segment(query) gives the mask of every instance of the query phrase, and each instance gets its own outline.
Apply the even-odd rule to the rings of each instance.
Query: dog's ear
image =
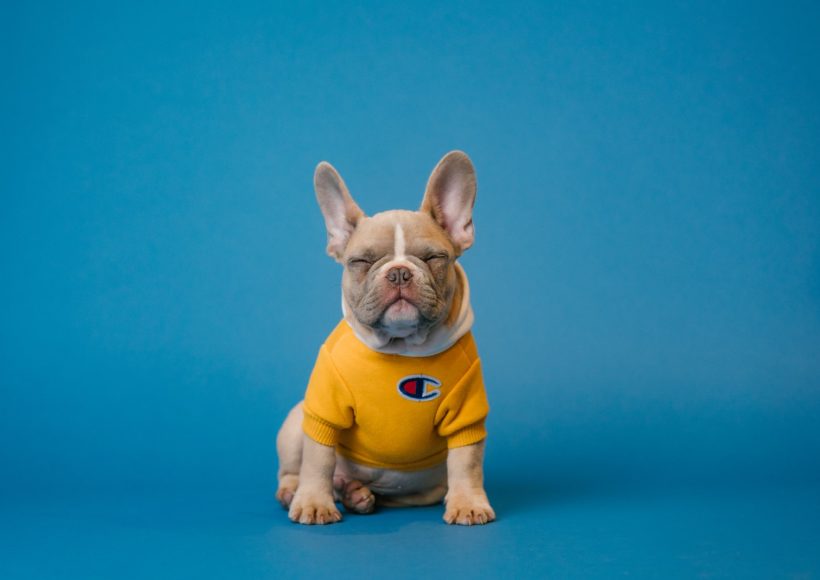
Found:
[[[429,213],[446,232],[455,245],[459,254],[470,247],[474,240],[474,230],[472,214],[477,189],[475,171],[472,163],[467,155],[460,151],[452,151],[444,156],[434,169],[428,181],[420,211]]]
[[[333,166],[323,160],[316,168],[314,176],[314,185],[317,199],[325,221],[328,238],[327,253],[339,261],[355,227],[358,220],[365,215],[352,198],[342,178]]]

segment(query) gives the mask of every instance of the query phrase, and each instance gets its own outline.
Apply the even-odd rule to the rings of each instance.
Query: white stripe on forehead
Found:
[[[401,224],[397,223],[395,227],[394,240],[394,260],[401,259],[405,259],[405,242],[404,233]]]

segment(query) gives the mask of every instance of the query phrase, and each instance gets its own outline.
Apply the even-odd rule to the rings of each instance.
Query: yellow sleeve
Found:
[[[351,393],[335,366],[326,346],[322,345],[308,384],[303,405],[304,416],[303,430],[309,437],[318,443],[329,446],[335,446],[338,441],[340,431],[351,427],[354,423],[355,409],[354,401]]]
[[[447,439],[448,448],[454,448],[474,444],[486,438],[485,420],[489,412],[489,407],[483,382],[480,363],[480,359],[476,359],[457,385],[445,396],[440,405],[436,417],[436,423],[439,435]]]

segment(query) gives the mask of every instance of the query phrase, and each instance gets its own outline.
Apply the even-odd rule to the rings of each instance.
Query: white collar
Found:
[[[403,340],[393,340],[387,339],[371,329],[359,323],[350,313],[346,305],[344,295],[342,295],[342,309],[345,320],[351,328],[358,339],[371,349],[381,353],[415,357],[423,357],[432,356],[448,349],[470,331],[474,320],[474,316],[470,302],[469,285],[466,274],[460,264],[455,263],[455,268],[462,290],[462,296],[460,308],[453,325],[440,324],[431,332],[427,336],[424,341],[416,345]]]

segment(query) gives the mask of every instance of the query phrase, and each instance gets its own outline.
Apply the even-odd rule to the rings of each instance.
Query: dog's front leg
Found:
[[[496,516],[488,500],[483,484],[483,468],[484,440],[476,444],[450,449],[448,453],[447,464],[447,472],[448,491],[445,500],[446,509],[443,519],[449,524],[458,524],[463,525],[484,524],[494,520]]]
[[[304,524],[324,524],[338,522],[342,517],[334,502],[332,483],[336,460],[335,447],[322,445],[303,435],[303,452],[299,480],[299,485],[290,506],[288,516],[292,521]]]

